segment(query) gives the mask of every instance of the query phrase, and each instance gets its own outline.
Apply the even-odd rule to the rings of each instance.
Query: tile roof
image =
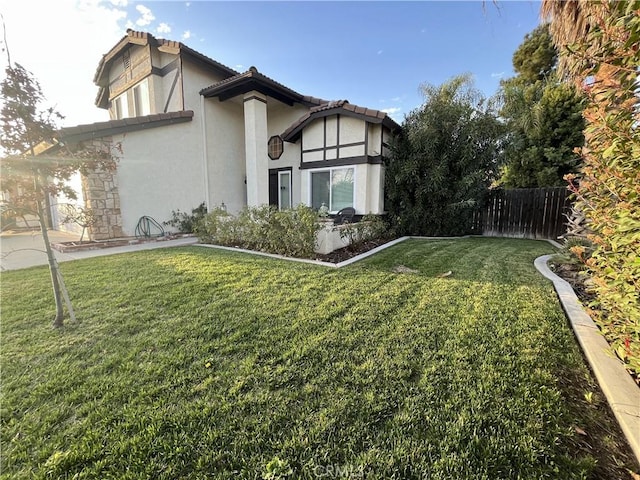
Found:
[[[294,142],[299,138],[301,132],[308,123],[314,119],[336,114],[342,114],[355,117],[360,118],[372,123],[381,123],[392,130],[397,130],[401,128],[387,113],[378,110],[366,108],[351,104],[346,100],[334,100],[312,108],[283,132],[282,137],[285,141]]]
[[[299,103],[309,106],[317,106],[327,102],[325,100],[310,96],[304,96],[269,77],[259,72],[256,67],[252,66],[247,71],[225,79],[201,90],[200,94],[206,97],[218,97],[223,100],[245,93],[252,90],[256,90],[273,97],[288,104]]]
[[[178,123],[188,122],[192,120],[194,112],[190,110],[182,111],[153,114],[145,116],[127,118],[63,128],[58,131],[58,138],[63,141],[72,143],[94,138],[100,138],[116,134],[158,127]]]

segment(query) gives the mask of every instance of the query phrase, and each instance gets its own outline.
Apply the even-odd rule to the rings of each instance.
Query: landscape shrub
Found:
[[[270,233],[274,220],[274,215],[278,209],[269,205],[263,205],[256,207],[249,207],[240,212],[236,219],[235,241],[240,243],[245,248],[260,251],[271,251],[269,241]]]
[[[584,264],[591,256],[594,250],[594,244],[585,237],[573,236],[565,239],[563,244],[558,253],[559,258],[562,263],[570,264],[576,266]]]
[[[276,207],[267,205],[246,208],[236,216],[229,215],[226,211],[217,210],[207,215],[201,223],[201,228],[198,232],[198,238],[202,242],[249,249],[259,251],[297,257],[312,257],[315,251],[316,233],[321,227],[317,220],[317,213],[307,206],[301,204],[294,208],[280,211]]]
[[[423,85],[424,104],[406,115],[401,132],[397,134],[391,144],[391,155],[385,159],[385,209],[389,212],[388,218],[397,235],[413,235],[446,236],[472,233],[473,217],[497,173],[497,164],[501,155],[504,126],[498,119],[494,103],[486,100],[474,86],[471,77],[464,75],[455,77],[439,86]]]
[[[356,250],[365,243],[379,239],[385,236],[387,232],[387,227],[383,219],[377,215],[368,214],[364,216],[360,222],[347,224],[340,229],[340,236],[342,240],[346,241],[349,249]]]
[[[594,245],[594,251],[584,262],[592,278],[597,300],[591,305],[594,318],[618,355],[636,375],[640,375],[640,266],[639,255],[640,235],[640,160],[640,98],[638,94],[638,66],[640,62],[640,0],[626,2],[588,2],[591,13],[580,24],[589,26],[589,30],[576,35],[570,48],[561,50],[568,73],[573,73],[584,89],[587,102],[584,114],[587,126],[584,133],[586,146],[581,149],[583,168],[579,174],[566,176],[575,195],[578,208],[584,213],[590,232],[588,238]],[[568,30],[562,27],[561,16],[554,16],[551,28],[559,44],[568,44],[561,35]],[[562,11],[568,2],[548,2],[547,14]]]
[[[200,242],[205,243],[214,243],[216,238],[220,236],[228,236],[228,223],[226,220],[232,217],[226,212],[227,211],[220,208],[216,208],[204,216],[200,222],[196,233]]]
[[[207,213],[207,208],[204,201],[199,206],[191,210],[191,214],[187,214],[186,212],[181,212],[179,209],[171,212],[172,217],[169,221],[164,221],[163,225],[175,228],[182,233],[194,233],[198,228],[198,224],[200,223]]]
[[[301,204],[294,208],[287,210],[276,211],[269,231],[270,247],[273,252],[288,256],[305,257],[313,257],[316,244],[316,234],[321,227],[318,221],[317,213],[311,208],[305,205]]]

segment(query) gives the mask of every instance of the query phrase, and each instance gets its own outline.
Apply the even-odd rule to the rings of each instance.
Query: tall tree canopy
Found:
[[[422,88],[425,100],[422,106],[408,114],[404,121],[402,131],[392,146],[392,154],[386,163],[386,207],[391,221],[401,234],[431,235],[452,235],[468,233],[473,213],[496,174],[503,128],[491,106],[474,87],[469,76],[457,76],[440,86],[424,85]]]
[[[539,25],[533,32],[526,34],[523,42],[518,48],[514,54],[512,60],[515,72],[517,73],[517,81],[521,83],[532,83],[545,79],[549,76],[557,62],[557,50],[554,45],[549,30],[548,24]]]
[[[500,182],[508,187],[516,188],[556,186],[566,185],[564,175],[577,172],[581,159],[573,150],[582,146],[584,123],[582,116],[583,96],[574,86],[558,81],[556,73],[557,51],[550,36],[548,24],[543,24],[528,34],[513,56],[513,64],[517,75],[500,83],[503,102],[501,113],[509,130],[509,139],[505,147],[505,163]]]

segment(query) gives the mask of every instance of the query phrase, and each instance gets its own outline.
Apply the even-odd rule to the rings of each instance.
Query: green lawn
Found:
[[[80,321],[56,332],[49,327],[53,312],[47,269],[36,268],[2,274],[2,347],[1,478],[164,478],[254,478],[481,479],[586,478],[595,471],[591,455],[576,455],[575,419],[560,380],[568,372],[588,380],[588,374],[551,285],[534,270],[533,259],[553,250],[546,242],[476,238],[452,241],[408,241],[351,266],[339,270],[199,247],[148,251],[61,264]],[[392,273],[398,264],[419,272]]]

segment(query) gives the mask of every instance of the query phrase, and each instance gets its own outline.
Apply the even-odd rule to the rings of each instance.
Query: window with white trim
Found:
[[[120,119],[125,118],[129,116],[128,112],[127,91],[114,99],[112,103],[113,105],[113,112],[115,119]]]
[[[133,88],[135,116],[142,116],[150,114],[150,102],[148,84],[146,79],[145,79]]]
[[[333,168],[331,169],[314,171],[310,172],[310,181],[311,203],[312,208],[316,209],[320,208],[323,202],[329,208],[330,213],[335,213],[344,208],[354,206],[354,168]]]

